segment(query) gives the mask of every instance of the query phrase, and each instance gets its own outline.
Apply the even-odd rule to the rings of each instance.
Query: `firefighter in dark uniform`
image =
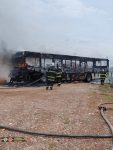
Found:
[[[101,85],[104,85],[105,80],[107,76],[107,74],[103,69],[100,73],[100,77]]]
[[[57,66],[56,75],[56,80],[57,86],[60,86],[62,81],[62,69]]]
[[[46,74],[46,80],[47,84],[46,89],[47,90],[50,88],[51,91],[53,88],[54,83],[55,85],[56,74],[56,70],[54,66],[55,65],[51,65],[48,69],[48,70]]]

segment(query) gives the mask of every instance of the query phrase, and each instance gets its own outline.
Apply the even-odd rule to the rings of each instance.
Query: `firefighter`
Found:
[[[56,76],[56,80],[57,86],[61,87],[60,86],[62,81],[62,69],[60,67],[59,68],[57,64]]]
[[[52,64],[48,69],[47,73],[46,74],[46,80],[47,84],[46,89],[47,90],[50,88],[51,91],[53,88],[54,83],[55,85],[56,74],[56,70],[54,64]]]
[[[107,74],[103,69],[100,73],[100,77],[101,85],[104,85],[105,80],[107,76]]]

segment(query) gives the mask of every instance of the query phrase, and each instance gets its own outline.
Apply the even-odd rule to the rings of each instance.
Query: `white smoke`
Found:
[[[0,64],[0,80],[8,80],[8,76],[10,72],[10,67],[6,65],[2,64]]]

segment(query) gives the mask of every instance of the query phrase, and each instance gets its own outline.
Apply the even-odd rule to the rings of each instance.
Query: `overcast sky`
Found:
[[[21,50],[23,49],[33,51],[41,51],[46,52],[67,54],[74,55],[86,56],[95,57],[101,57],[113,59],[113,0],[0,0],[0,40],[6,42],[9,49]]]

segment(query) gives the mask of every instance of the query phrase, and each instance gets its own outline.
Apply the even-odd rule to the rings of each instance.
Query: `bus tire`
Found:
[[[86,82],[88,82],[88,83],[92,81],[92,77],[91,73],[88,73],[86,76]]]

